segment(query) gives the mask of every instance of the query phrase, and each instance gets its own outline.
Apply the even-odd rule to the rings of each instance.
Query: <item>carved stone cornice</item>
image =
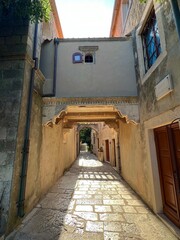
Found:
[[[138,104],[139,100],[138,97],[134,96],[131,96],[127,97],[80,97],[62,98],[43,98],[44,105],[99,105],[97,104],[104,105],[115,105],[124,104],[122,105],[131,104]]]
[[[79,50],[83,52],[94,52],[98,50],[100,48],[97,46],[79,46]]]

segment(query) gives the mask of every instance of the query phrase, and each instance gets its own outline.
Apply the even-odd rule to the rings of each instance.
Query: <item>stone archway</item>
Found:
[[[100,122],[104,126],[103,131],[105,130],[106,134],[101,134],[101,137],[97,137],[99,142],[99,144],[96,144],[96,149],[94,153],[98,156],[98,151],[100,147],[105,153],[105,142],[108,141],[109,145],[108,144],[110,158],[109,161],[113,166],[117,166],[119,172],[121,167],[120,158],[120,122],[126,124],[131,123],[136,126],[137,122],[133,119],[138,119],[138,111],[135,111],[135,106],[132,107],[129,103],[125,106],[121,106],[122,112],[126,112],[128,114],[122,114],[119,110],[120,106],[118,107],[114,105],[95,105],[85,104],[83,105],[69,105],[64,107],[57,115],[52,118],[53,119],[49,121],[44,125],[52,127],[61,124],[62,128],[63,136],[65,135],[67,140],[68,139],[67,135],[72,131],[74,131],[76,136],[76,140],[72,140],[71,145],[76,145],[76,156],[79,152],[79,130],[88,124],[94,130],[99,133],[99,126]],[[107,154],[103,157],[106,161]],[[134,111],[131,110],[134,108]],[[102,133],[102,126],[101,131]]]

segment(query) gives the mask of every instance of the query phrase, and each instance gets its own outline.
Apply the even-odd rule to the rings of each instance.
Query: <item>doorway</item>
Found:
[[[110,158],[109,149],[109,140],[105,140],[106,152],[106,161],[110,162]]]
[[[116,148],[115,139],[112,139],[113,148],[114,162],[114,167],[116,167]]]
[[[161,127],[154,130],[156,147],[157,154],[158,164],[160,179],[161,190],[163,203],[163,211],[166,216],[175,224],[180,228],[180,190],[179,186],[180,174],[180,131],[178,123]]]

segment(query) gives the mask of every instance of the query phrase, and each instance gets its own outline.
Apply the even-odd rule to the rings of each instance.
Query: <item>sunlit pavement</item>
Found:
[[[83,152],[74,164],[56,184],[49,192],[46,196],[26,218],[20,228],[7,238],[9,240],[69,240],[73,239],[80,240],[98,240],[102,239],[109,240],[138,240],[142,239],[155,240],[164,240],[177,239],[169,230],[143,203],[112,168],[106,163],[102,163],[96,159],[94,155]]]

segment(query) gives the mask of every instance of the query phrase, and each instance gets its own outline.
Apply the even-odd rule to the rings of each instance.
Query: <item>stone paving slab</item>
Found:
[[[72,167],[65,174],[50,190],[45,197],[22,222],[21,226],[5,239],[8,240],[94,240],[174,240],[178,238],[172,234],[166,226],[159,220],[127,185],[109,164],[98,161],[94,155],[87,153],[82,153]]]

